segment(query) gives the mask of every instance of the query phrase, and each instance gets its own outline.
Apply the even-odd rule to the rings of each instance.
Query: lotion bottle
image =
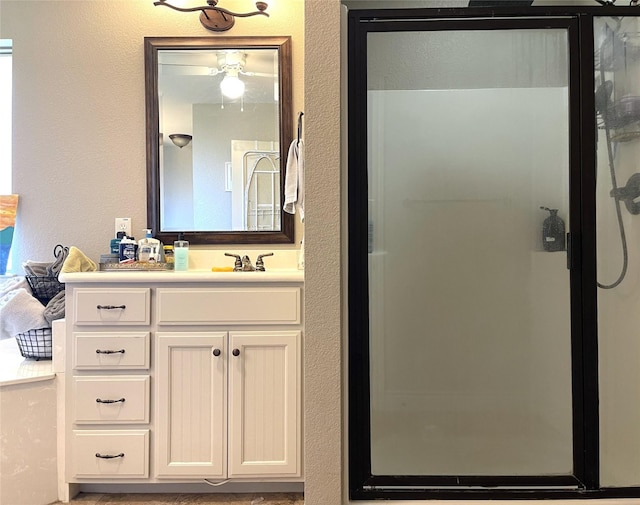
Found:
[[[138,259],[142,262],[158,262],[160,259],[160,241],[157,239],[152,237],[151,229],[144,229],[145,237],[138,242]]]
[[[184,239],[183,233],[178,233],[178,239],[174,243],[174,271],[188,271],[188,264],[189,242]]]
[[[134,238],[125,236],[122,239],[119,245],[119,263],[135,263],[137,255],[137,250],[138,246]]]

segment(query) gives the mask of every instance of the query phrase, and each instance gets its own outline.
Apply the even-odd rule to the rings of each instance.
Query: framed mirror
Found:
[[[147,166],[147,218],[155,236],[165,243],[172,243],[180,232],[193,244],[261,244],[294,243],[294,217],[282,211],[287,153],[293,134],[291,63],[290,37],[180,37],[172,38],[146,37],[144,46],[145,60]]]

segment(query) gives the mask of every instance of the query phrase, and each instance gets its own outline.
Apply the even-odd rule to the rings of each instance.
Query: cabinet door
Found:
[[[157,416],[156,459],[155,472],[158,477],[186,476],[208,478],[222,478],[226,476],[226,351],[226,332],[191,333],[169,332],[157,332],[157,371],[156,390]]]
[[[300,421],[301,389],[301,333],[297,331],[281,331],[277,332],[229,332],[229,477],[264,476],[300,476],[301,425]]]

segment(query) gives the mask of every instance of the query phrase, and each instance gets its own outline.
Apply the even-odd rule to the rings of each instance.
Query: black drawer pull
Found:
[[[122,402],[123,403],[125,402],[125,398],[121,398],[117,400],[103,400],[99,398],[97,398],[96,401],[97,403],[110,404]]]
[[[213,355],[217,357],[221,355],[221,350],[216,348],[216,349],[213,350]]]
[[[233,356],[237,356],[236,357],[240,355],[240,350],[236,348],[235,350],[234,348],[232,352]]]
[[[125,349],[115,350],[104,350],[96,349],[96,353],[99,354],[114,354],[119,353],[123,354],[125,353]]]
[[[94,454],[97,458],[106,459],[122,458],[124,457],[124,453],[122,453],[115,455],[103,455],[99,453]]]
[[[121,305],[117,306],[111,305],[97,305],[97,309],[101,310],[102,309],[106,310],[125,309],[126,307],[126,305]]]

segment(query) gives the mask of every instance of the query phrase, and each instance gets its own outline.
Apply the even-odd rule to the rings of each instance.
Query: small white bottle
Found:
[[[125,236],[121,240],[119,244],[119,263],[133,263],[136,261],[138,245],[134,238]]]
[[[157,239],[152,237],[151,229],[144,229],[145,237],[138,242],[138,260],[142,262],[158,262],[160,257],[160,241]]]
[[[182,233],[178,233],[178,239],[174,243],[174,271],[187,271],[189,262],[188,258],[189,250],[189,242],[185,240]]]

